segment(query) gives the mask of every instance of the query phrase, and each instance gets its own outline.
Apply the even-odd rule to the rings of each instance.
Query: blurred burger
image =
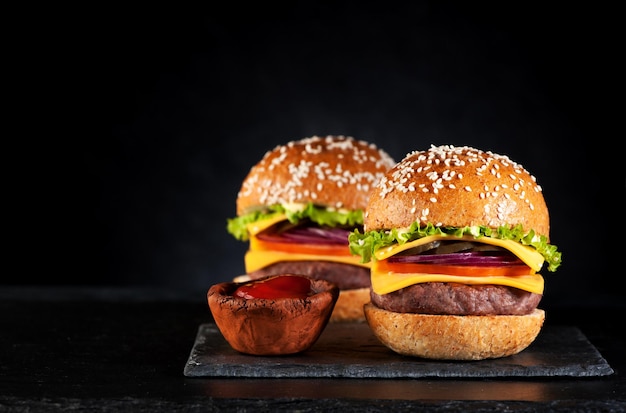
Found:
[[[348,245],[348,235],[355,229],[362,229],[364,209],[370,192],[384,174],[395,162],[386,152],[367,142],[340,135],[322,137],[314,136],[280,145],[268,152],[249,172],[243,181],[236,202],[237,217],[228,220],[227,229],[237,239],[249,242],[249,248],[245,255],[245,276],[236,278],[237,282],[285,273],[300,274],[333,282],[340,288],[340,294],[330,321],[364,321],[363,305],[370,300],[370,264],[361,262],[360,257],[351,254]]]
[[[543,326],[546,312],[538,307],[544,293],[544,279],[538,272],[543,268],[553,273],[561,263],[561,254],[549,240],[550,220],[541,188],[529,172],[506,156],[469,147],[457,147],[446,145],[409,153],[384,176],[370,196],[364,219],[364,232],[354,231],[349,237],[351,251],[371,264],[371,302],[366,304],[364,310],[367,322],[381,342],[397,353],[433,359],[476,360],[508,356],[520,352],[532,343]]]

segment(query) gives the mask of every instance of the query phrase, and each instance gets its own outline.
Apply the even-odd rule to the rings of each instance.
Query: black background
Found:
[[[205,291],[210,285],[242,273],[246,245],[226,234],[226,219],[234,216],[237,191],[249,168],[276,145],[311,135],[344,134],[375,143],[399,160],[409,151],[442,144],[469,145],[507,155],[537,176],[551,213],[551,240],[563,252],[563,264],[556,274],[543,272],[546,282],[545,300],[549,303],[599,302],[624,296],[624,84],[624,2],[586,4],[437,2],[376,3],[310,1],[279,5],[231,3],[210,9],[163,8],[94,10],[48,23],[33,36],[35,50],[20,49],[20,58],[33,62],[26,73],[31,85],[22,99],[46,114],[30,117],[19,145],[20,167],[5,173],[15,209],[6,218],[18,230],[7,258],[18,258],[19,268],[2,277],[6,284],[145,286],[186,291]],[[13,177],[18,175],[26,182],[18,185]]]

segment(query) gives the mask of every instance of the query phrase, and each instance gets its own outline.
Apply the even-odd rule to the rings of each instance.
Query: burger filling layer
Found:
[[[522,315],[531,313],[540,302],[542,295],[510,287],[498,285],[469,285],[457,283],[434,282],[416,284],[385,294],[378,294],[371,290],[371,300],[374,305],[389,311],[400,313],[414,313],[440,315]]]
[[[269,275],[285,273],[289,273],[306,275],[316,279],[324,279],[333,282],[342,290],[348,289],[369,288],[371,284],[370,272],[369,268],[355,265],[326,261],[283,261],[268,266],[252,272],[248,274],[252,279],[257,279]]]

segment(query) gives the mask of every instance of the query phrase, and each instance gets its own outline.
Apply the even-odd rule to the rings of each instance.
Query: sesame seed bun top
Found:
[[[529,172],[506,156],[465,146],[461,147],[445,145],[432,147],[425,151],[413,151],[385,174],[371,194],[364,219],[365,231],[407,227],[417,220],[423,223],[430,222],[438,226],[453,226],[457,227],[483,225],[493,228],[521,224],[526,232],[531,229],[549,239],[549,215],[541,188]]]
[[[365,209],[369,192],[389,168],[395,165],[395,161],[384,151],[373,144],[347,136],[339,135],[331,135],[324,137],[314,136],[280,145],[267,152],[259,162],[252,167],[243,182],[237,198],[237,214],[241,215],[264,206],[280,204],[313,202],[317,205],[350,210]]]

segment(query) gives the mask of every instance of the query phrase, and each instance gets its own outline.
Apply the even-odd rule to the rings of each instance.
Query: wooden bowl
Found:
[[[298,353],[309,349],[317,340],[327,325],[339,295],[339,289],[335,284],[325,280],[318,280],[303,276],[310,280],[312,294],[305,298],[283,298],[271,299],[259,298],[247,299],[233,295],[235,291],[243,282],[223,282],[211,286],[207,294],[208,304],[216,324],[223,336],[233,349],[242,353],[254,355],[284,355]]]

